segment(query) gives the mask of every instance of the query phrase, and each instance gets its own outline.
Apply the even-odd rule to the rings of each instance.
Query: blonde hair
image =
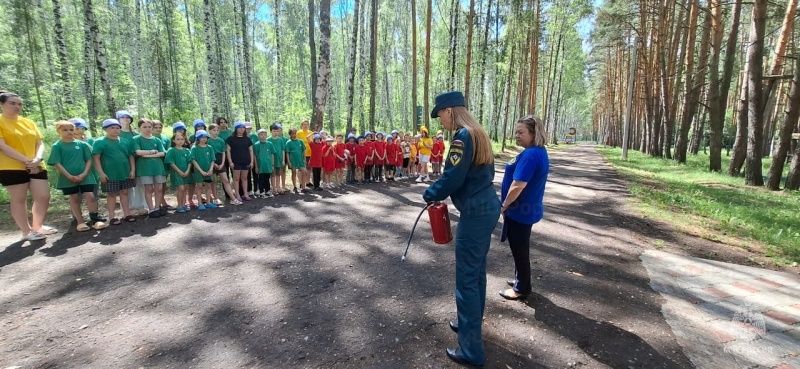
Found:
[[[71,122],[63,120],[55,122],[55,126],[57,131],[60,132],[63,128],[70,127],[74,129],[75,127],[75,125]]]
[[[493,164],[494,158],[490,139],[487,133],[482,127],[468,111],[465,107],[461,106],[451,107],[453,122],[456,129],[463,127],[468,131],[472,140],[473,148],[472,164],[479,165]]]
[[[542,120],[538,117],[532,115],[528,115],[516,121],[519,124],[524,124],[531,134],[533,138],[532,146],[537,147],[544,147],[546,144],[546,134]]]

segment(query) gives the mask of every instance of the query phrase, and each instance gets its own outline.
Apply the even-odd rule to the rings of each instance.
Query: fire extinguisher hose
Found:
[[[409,249],[416,227],[421,216],[432,203],[427,203],[423,208],[417,217],[414,223],[410,234],[407,243],[405,250],[401,259],[401,261],[405,261],[406,259],[407,253]]]

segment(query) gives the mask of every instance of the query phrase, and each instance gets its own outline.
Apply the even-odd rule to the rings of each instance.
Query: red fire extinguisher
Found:
[[[417,224],[421,216],[427,208],[431,225],[433,241],[438,244],[444,244],[449,243],[452,239],[452,233],[450,228],[449,213],[447,205],[441,202],[435,202],[433,203],[428,203],[422,210],[417,217],[415,221],[408,239],[407,245],[401,260],[405,261],[408,250]]]
[[[436,202],[428,207],[428,212],[432,234],[433,241],[438,244],[448,244],[453,238],[450,225],[449,215],[449,211],[446,203],[440,202]]]

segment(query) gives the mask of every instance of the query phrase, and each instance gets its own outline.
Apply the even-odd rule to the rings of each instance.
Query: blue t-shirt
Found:
[[[507,209],[505,215],[510,218],[522,224],[533,224],[539,222],[543,216],[543,198],[545,186],[549,170],[549,160],[546,149],[542,147],[531,147],[526,149],[509,162],[506,166],[501,189],[501,201],[505,200],[513,181],[520,181],[528,183],[518,197]]]

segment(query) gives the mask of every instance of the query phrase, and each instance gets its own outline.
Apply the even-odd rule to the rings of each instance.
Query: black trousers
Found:
[[[364,172],[364,180],[372,180],[373,178],[373,169],[374,165],[365,165]]]
[[[380,180],[383,176],[384,165],[376,165],[375,167],[374,174],[374,178],[376,181]]]
[[[355,168],[356,166],[353,160],[349,164],[348,162],[347,171],[347,182],[351,182],[355,181]]]
[[[313,180],[313,186],[315,189],[320,187],[322,168],[312,168]]]
[[[518,293],[526,295],[531,293],[532,289],[531,284],[530,249],[530,240],[532,224],[524,224],[513,220],[508,217],[503,218],[507,228],[507,237],[514,261],[515,267],[515,281],[514,290]]]
[[[260,173],[259,175],[258,173],[257,181],[258,185],[257,187],[260,192],[265,193],[271,190],[270,180],[271,174],[269,173]]]

